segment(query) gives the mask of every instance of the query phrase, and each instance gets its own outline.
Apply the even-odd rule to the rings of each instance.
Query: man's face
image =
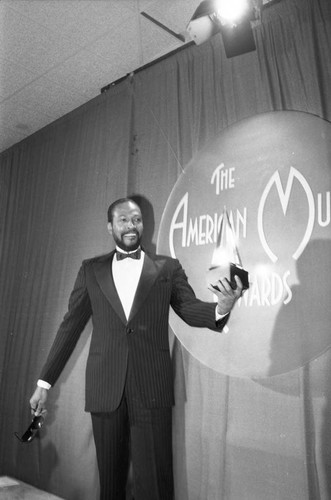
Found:
[[[132,202],[126,202],[116,206],[113,215],[112,222],[108,222],[108,232],[112,235],[116,245],[126,252],[136,250],[139,246],[143,231],[142,215],[139,206]]]

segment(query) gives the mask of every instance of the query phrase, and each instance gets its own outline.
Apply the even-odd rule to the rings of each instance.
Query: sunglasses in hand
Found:
[[[16,432],[14,433],[15,435],[19,440],[20,441],[24,443],[28,443],[32,441],[36,435],[39,430],[40,429],[41,429],[44,423],[44,417],[41,415],[37,416],[35,416],[32,421],[28,428],[20,438],[19,434]]]

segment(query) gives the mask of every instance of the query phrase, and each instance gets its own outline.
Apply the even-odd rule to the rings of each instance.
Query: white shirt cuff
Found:
[[[218,313],[217,311],[217,307],[216,305],[215,311],[215,315],[216,321],[217,321],[227,316],[230,313],[223,314],[223,315]]]
[[[51,388],[51,384],[50,384],[47,382],[39,379],[37,382],[37,386],[48,390]]]

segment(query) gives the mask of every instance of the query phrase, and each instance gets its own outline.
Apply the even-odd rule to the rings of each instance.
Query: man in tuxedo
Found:
[[[143,231],[143,222],[140,208],[132,199],[122,198],[111,204],[108,210],[108,230],[116,243],[116,250],[106,255],[86,260],[81,265],[69,302],[68,310],[60,326],[30,402],[32,413],[37,416],[45,409],[48,391],[54,385],[72,352],[88,320],[92,317],[93,329],[86,370],[85,410],[91,413],[100,481],[100,499],[105,500],[124,500],[130,454],[132,458],[135,500],[171,500],[173,496],[172,453],[172,408],[174,401],[172,370],[168,336],[168,318],[170,306],[188,324],[221,332],[229,317],[229,313],[242,292],[242,284],[237,276],[235,290],[226,278],[218,280],[217,289],[210,287],[217,297],[217,302],[206,303],[197,299],[178,260],[169,257],[150,255],[141,248],[140,244]]]

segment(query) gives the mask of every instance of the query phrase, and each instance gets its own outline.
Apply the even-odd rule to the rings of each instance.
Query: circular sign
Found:
[[[243,266],[249,273],[249,287],[232,311],[226,328],[221,333],[190,327],[171,311],[170,325],[176,336],[193,356],[212,369],[233,376],[258,378],[284,373],[304,365],[329,347],[331,342],[330,271],[331,242],[330,207],[331,173],[331,124],[315,116],[299,112],[271,112],[244,120],[226,129],[194,157],[176,183],[168,200],[160,225],[157,246],[158,253],[170,255],[179,259],[198,297],[206,301],[215,301],[215,296],[207,289],[208,283],[216,279],[209,271],[220,241],[220,234],[225,206],[227,211]]]

